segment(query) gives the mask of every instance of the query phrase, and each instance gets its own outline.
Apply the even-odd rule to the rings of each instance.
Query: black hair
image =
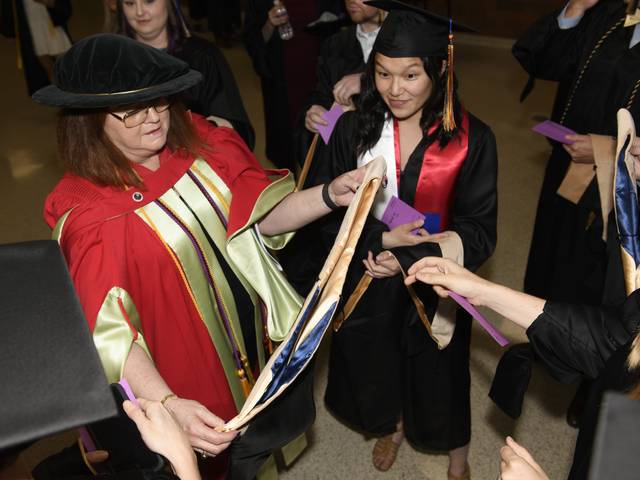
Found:
[[[375,84],[375,52],[371,52],[361,80],[361,94],[354,98],[356,109],[356,141],[358,157],[370,149],[378,142],[384,123],[387,117],[391,112],[377,90]],[[441,123],[446,93],[447,79],[447,70],[442,71],[443,62],[447,57],[437,56],[421,58],[424,69],[432,83],[432,91],[423,108],[420,123],[422,130],[426,133],[433,125],[440,123],[428,140],[429,144],[437,140],[443,149],[453,137],[458,135],[460,129],[462,114],[457,92],[457,79],[454,74],[453,99],[454,118],[456,123],[456,128],[448,133]]]

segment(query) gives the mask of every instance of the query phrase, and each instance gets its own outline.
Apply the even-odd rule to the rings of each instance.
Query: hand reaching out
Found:
[[[350,105],[352,101],[351,97],[356,94],[359,94],[361,90],[361,74],[359,73],[346,75],[334,85],[333,91],[334,99],[338,104],[345,106]]]
[[[126,413],[136,424],[146,445],[153,451],[162,455],[170,461],[179,477],[183,480],[192,479],[196,480],[200,478],[194,453],[186,435],[169,411],[158,401],[153,402],[142,398],[138,399],[139,407],[127,400],[122,404]]]
[[[400,225],[388,232],[384,232],[382,235],[382,245],[384,249],[389,249],[399,247],[417,245],[429,241],[434,241],[434,237],[430,235],[427,231],[422,228],[424,221],[422,220],[418,220]],[[418,229],[417,235],[412,233],[412,231]]]
[[[483,289],[491,283],[472,273],[452,260],[439,257],[425,257],[415,263],[409,268],[407,277],[405,280],[405,284],[411,284],[417,281],[432,285],[434,289],[439,296],[444,298],[448,296],[447,291],[451,290],[467,298],[473,305],[481,305],[481,296]]]
[[[527,450],[516,442],[511,437],[507,437],[505,446],[500,451],[501,462],[500,466],[501,474],[501,480],[549,480],[547,475],[532,457]]]
[[[168,400],[165,404],[166,406],[187,436],[192,447],[196,448],[211,455],[217,455],[226,449],[238,433],[234,431],[230,432],[220,432],[215,429],[224,425],[224,421],[215,415],[197,401],[176,397]]]
[[[335,178],[329,185],[329,194],[333,202],[340,206],[348,206],[351,202],[362,182],[364,178],[366,170],[366,165],[359,168],[345,173]]]

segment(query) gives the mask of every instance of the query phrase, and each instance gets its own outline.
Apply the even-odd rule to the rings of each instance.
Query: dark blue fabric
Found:
[[[638,237],[638,226],[639,220],[638,201],[637,194],[635,190],[635,179],[630,178],[625,160],[625,153],[630,140],[628,136],[617,160],[617,171],[615,183],[615,198],[616,218],[618,226],[619,240],[622,247],[634,259],[636,266],[640,263],[640,240]]]
[[[306,310],[302,319],[296,328],[295,334],[291,337],[288,343],[274,363],[272,367],[273,378],[268,388],[258,403],[263,403],[273,395],[281,386],[291,382],[300,371],[304,368],[315,351],[337,307],[337,300],[329,308],[322,318],[303,342],[295,350],[293,347],[300,335],[311,310],[312,304]],[[315,304],[319,292],[317,290],[311,303]]]

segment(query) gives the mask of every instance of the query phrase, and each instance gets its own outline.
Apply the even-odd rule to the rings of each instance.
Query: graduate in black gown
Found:
[[[587,480],[597,422],[603,393],[607,390],[628,392],[632,398],[640,399],[640,388],[638,377],[640,362],[640,290],[633,292],[622,306],[616,308],[548,301],[518,292],[490,282],[477,276],[446,259],[432,257],[421,260],[409,269],[408,283],[419,281],[434,285],[439,295],[446,296],[446,290],[451,290],[467,297],[472,304],[486,306],[524,328],[537,356],[555,378],[563,382],[571,382],[581,378],[594,379],[588,395],[574,454],[573,462],[568,479],[573,480]]]
[[[266,136],[266,157],[278,167],[293,169],[296,163],[301,164],[303,159],[296,159],[292,133],[296,119],[303,106],[305,99],[316,83],[315,64],[319,53],[322,36],[310,32],[304,29],[308,24],[316,21],[323,12],[336,13],[339,9],[339,0],[287,0],[282,2],[287,11],[287,15],[277,15],[278,8],[272,0],[247,0],[245,15],[244,42],[256,72],[260,78],[263,98]],[[278,28],[287,21],[293,26],[294,37],[286,41],[280,38]]]
[[[345,7],[353,24],[330,36],[322,44],[316,67],[317,82],[315,88],[308,97],[297,120],[294,135],[295,159],[304,160],[317,130],[314,124],[318,122],[326,123],[319,117],[336,102],[346,106],[350,105],[352,95],[360,93],[360,78],[380,27],[384,12],[376,8],[364,4],[362,0],[344,0]],[[316,280],[325,260],[318,233],[319,221],[302,228],[285,248],[280,257],[281,263],[291,284],[295,286],[301,295],[306,295]],[[325,143],[318,138],[304,186],[312,186],[317,184],[317,173],[324,155]],[[334,88],[338,96],[334,95]]]
[[[624,299],[624,292],[611,288],[605,293],[605,277],[610,266],[603,234],[604,222],[597,179],[593,179],[575,204],[557,194],[572,161],[594,163],[594,135],[603,137],[616,135],[616,113],[619,108],[628,108],[636,120],[640,119],[640,102],[635,93],[640,83],[640,31],[637,25],[624,26],[625,3],[618,1],[571,0],[562,12],[555,12],[532,26],[514,45],[513,53],[526,71],[533,77],[560,82],[564,85],[571,85],[559,113],[559,122],[579,134],[573,147],[564,147],[555,141],[546,170],[539,201],[524,285],[525,292],[550,299],[593,304],[609,303],[616,304]]]
[[[447,56],[448,21],[396,2],[370,2],[374,6],[391,10],[377,37],[363,77],[362,90],[354,112],[345,113],[338,122],[328,147],[326,161],[332,177],[383,154],[386,160],[388,184],[380,192],[364,230],[347,277],[344,299],[366,278],[374,278],[338,332],[333,335],[326,402],[332,412],[359,430],[381,437],[374,448],[373,465],[382,471],[390,468],[404,433],[413,446],[450,452],[449,478],[469,478],[467,456],[470,439],[469,360],[470,318],[449,303],[439,303],[431,290],[419,287],[414,291],[427,310],[423,321],[403,282],[402,271],[426,254],[453,258],[474,271],[492,254],[496,243],[497,194],[496,189],[497,165],[495,137],[488,126],[460,106]],[[379,220],[391,197],[396,196],[426,216],[423,229],[421,221],[404,224],[390,230]],[[322,233],[331,235],[328,224]]]
[[[364,0],[344,0],[346,10],[353,24],[332,35],[322,43],[316,66],[317,85],[306,99],[296,125],[295,140],[297,151],[296,158],[304,159],[314,134],[319,133],[315,125],[327,123],[320,117],[336,103],[348,108],[352,104],[351,97],[360,93],[360,78],[370,53],[384,16],[384,11],[364,4]],[[324,143],[319,141],[317,145],[312,168],[307,177],[308,184],[313,185],[315,160],[320,157]]]
[[[137,0],[130,5],[117,1],[118,29],[120,33],[155,47],[165,49],[172,55],[188,63],[190,67],[202,73],[204,78],[201,83],[187,90],[184,94],[183,100],[187,108],[206,117],[212,117],[213,122],[234,128],[252,150],[255,145],[255,133],[242,102],[234,76],[224,56],[214,44],[189,32],[174,0],[157,0],[152,3]]]

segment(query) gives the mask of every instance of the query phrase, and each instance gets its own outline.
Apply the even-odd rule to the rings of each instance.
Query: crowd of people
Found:
[[[345,210],[356,194],[368,163],[382,154],[387,165],[384,186],[377,195],[349,267],[331,343],[325,401],[331,413],[357,431],[377,438],[371,455],[374,468],[389,471],[404,440],[418,449],[448,453],[448,480],[471,479],[468,452],[471,440],[470,359],[471,316],[448,297],[451,290],[525,328],[532,357],[562,382],[583,382],[576,398],[579,433],[569,479],[587,479],[603,392],[614,389],[640,400],[640,317],[635,264],[622,251],[628,225],[638,227],[636,193],[634,210],[617,200],[622,188],[615,171],[621,157],[638,158],[640,143],[618,138],[617,111],[623,108],[638,120],[640,85],[640,11],[637,0],[571,0],[530,27],[514,44],[513,54],[532,79],[556,80],[561,85],[552,119],[575,132],[552,144],[538,205],[523,294],[479,277],[474,272],[493,254],[497,241],[497,146],[492,129],[460,103],[454,57],[456,32],[468,28],[414,5],[393,0],[248,0],[229,9],[229,22],[220,22],[223,8],[211,11],[195,0],[181,6],[177,0],[120,0],[105,3],[113,33],[92,36],[43,54],[32,32],[36,55],[51,84],[29,88],[36,102],[60,109],[57,128],[58,152],[67,172],[45,200],[45,218],[62,250],[108,381],[127,379],[140,404],[123,404],[150,449],[167,457],[179,479],[226,478],[230,463],[229,447],[242,433],[219,428],[239,411],[276,344],[285,337],[338,234]],[[255,133],[232,72],[218,45],[191,32],[186,13],[195,19],[207,17],[220,45],[242,37],[260,80],[264,103],[267,158],[280,170],[265,170],[254,157]],[[501,479],[545,480],[544,457],[536,460],[509,436],[500,454]],[[18,9],[21,20],[35,3],[62,25],[71,13],[68,1],[25,0]],[[390,228],[384,214],[398,199],[418,211],[421,217]],[[327,143],[317,140],[335,106],[342,111]],[[292,26],[295,41],[281,28]],[[275,466],[267,462],[257,478]]]

